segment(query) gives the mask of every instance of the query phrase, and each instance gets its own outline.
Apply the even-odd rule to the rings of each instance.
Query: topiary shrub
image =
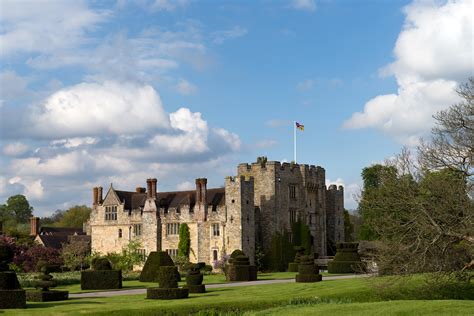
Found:
[[[0,309],[26,308],[26,298],[25,291],[21,289],[20,285],[15,272],[9,271],[8,264],[12,261],[13,257],[13,251],[6,245],[0,242]]]
[[[232,254],[226,266],[226,281],[252,281],[257,279],[257,271],[256,266],[251,266],[248,257],[240,250],[235,250]]]
[[[196,264],[192,266],[191,267],[187,274],[186,279],[186,286],[183,288],[187,288],[189,291],[189,293],[204,293],[205,291],[205,285],[202,284],[203,280],[203,275],[200,271],[200,265]]]
[[[106,258],[95,258],[91,263],[93,271],[81,271],[81,290],[91,290],[114,289],[122,289],[122,270],[113,270],[110,261]]]
[[[40,280],[36,281],[34,285],[37,290],[35,291],[26,291],[26,299],[29,301],[43,302],[48,301],[56,301],[67,300],[69,292],[67,291],[56,291],[50,290],[50,287],[57,287],[57,282],[53,280],[53,276],[49,274],[56,268],[54,266],[48,265],[48,263],[44,261],[38,261],[37,269],[43,273],[35,278]]]
[[[176,276],[177,268],[173,265],[171,266],[161,266],[159,269],[159,287],[147,288],[147,299],[176,299],[187,298],[189,294],[189,290],[185,288],[178,288],[178,281]]]
[[[328,263],[328,273],[350,273],[359,272],[364,270],[365,266],[362,262],[358,253],[358,243],[343,242],[336,245],[336,253],[335,257],[332,261]]]
[[[159,270],[161,266],[174,266],[174,263],[170,256],[165,251],[160,251],[158,252],[151,252],[148,257],[142,270],[139,280],[141,282],[159,282]]]
[[[305,283],[322,281],[322,277],[319,273],[319,268],[314,262],[314,255],[303,255],[299,257],[298,273],[295,278],[296,282],[307,282]]]
[[[288,266],[288,272],[298,272],[298,266],[300,262],[300,258],[304,255],[306,250],[305,247],[299,246],[295,246],[297,247],[294,247],[295,252],[295,256],[294,261],[289,263]]]

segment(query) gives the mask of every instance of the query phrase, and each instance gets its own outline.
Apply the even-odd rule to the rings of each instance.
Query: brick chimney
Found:
[[[200,178],[196,179],[196,206],[195,204],[197,220],[200,221],[206,221],[207,215],[207,179],[205,178]]]
[[[97,189],[98,189],[98,196],[97,200],[98,204],[102,204],[103,200],[103,189],[100,185]]]
[[[156,200],[157,194],[157,180],[157,179],[155,178],[151,179],[151,181],[152,186],[151,189],[152,189],[151,192],[151,197]]]
[[[93,190],[93,206],[97,205],[98,203],[98,187],[94,187]]]
[[[30,220],[30,236],[35,236],[39,234],[40,225],[40,221],[39,217],[31,217]]]
[[[150,199],[152,198],[152,179],[148,179],[146,180],[147,186],[146,192],[147,194],[147,198]]]

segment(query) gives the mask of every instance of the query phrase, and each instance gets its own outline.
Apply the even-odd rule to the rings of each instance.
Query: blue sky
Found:
[[[225,176],[235,174],[238,162],[254,162],[257,156],[266,155],[270,160],[291,161],[293,156],[293,120],[303,123],[306,131],[298,133],[298,162],[324,166],[328,182],[346,186],[346,208],[355,209],[358,203],[354,198],[361,186],[360,169],[399,153],[402,146],[415,147],[421,137],[429,137],[433,114],[458,100],[453,88],[473,74],[472,1],[340,1],[332,0],[244,1],[138,0],[134,1],[1,1],[0,6],[0,110],[1,117],[0,164],[0,201],[14,194],[25,194],[40,216],[77,204],[90,204],[91,187],[99,185],[131,190],[144,184],[147,177],[158,177],[158,190],[192,189],[195,177],[208,177],[210,186],[222,186]]]

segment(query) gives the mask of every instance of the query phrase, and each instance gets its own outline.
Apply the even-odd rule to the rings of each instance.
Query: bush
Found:
[[[288,266],[288,272],[298,272],[298,268],[299,264],[294,262],[290,262]]]
[[[213,269],[214,268],[210,265],[204,265],[200,270],[202,273],[207,275],[212,273]]]
[[[147,299],[178,299],[187,298],[189,295],[189,290],[185,288],[158,288],[154,287],[156,288],[147,288]]]
[[[177,268],[174,266],[161,266],[159,272],[159,287],[162,288],[177,288],[178,286],[178,279],[176,278]]]
[[[26,300],[28,301],[39,302],[58,301],[67,300],[69,292],[67,291],[56,291],[58,290],[50,291],[45,291],[38,290],[34,291],[27,291],[26,294]]]
[[[346,242],[342,243],[338,243],[336,246],[337,250],[334,260],[328,263],[328,273],[349,273],[360,272],[365,270],[365,264],[361,263],[360,257],[358,253],[358,243],[353,243]]]
[[[14,289],[16,290],[0,290],[0,309],[26,308],[26,295],[24,290],[18,289]]]
[[[59,250],[38,245],[27,248],[23,246],[19,245],[16,249],[15,256],[13,259],[13,263],[22,268],[23,272],[32,272],[37,271],[36,269],[38,261],[45,261],[47,264],[55,266],[62,266],[63,262]]]
[[[148,257],[143,268],[139,278],[140,282],[159,282],[159,268],[162,266],[174,266],[173,260],[171,258],[165,251],[161,251],[159,252],[151,252]]]
[[[87,265],[87,258],[90,253],[91,249],[90,244],[86,242],[72,242],[64,245],[61,251],[61,256],[64,262],[64,264],[70,271],[74,271],[78,269],[83,270]]]
[[[94,258],[91,263],[92,265],[92,269],[96,271],[111,270],[112,270],[112,266],[110,261],[106,258],[102,258],[98,257],[100,258]]]
[[[178,256],[188,258],[189,260],[190,246],[190,242],[191,242],[190,238],[190,234],[188,225],[185,223],[179,225],[179,235],[178,252]]]
[[[81,290],[90,290],[113,289],[122,289],[122,275],[121,270],[100,270],[96,271],[81,271]]]
[[[204,284],[192,285],[188,284],[182,287],[185,289],[188,289],[189,293],[205,293],[206,291],[205,285]]]
[[[306,283],[310,283],[322,281],[322,275],[320,274],[300,274],[296,275],[296,282]]]
[[[319,272],[317,265],[313,264],[306,265],[300,264],[298,267],[298,273],[301,274],[318,274]]]

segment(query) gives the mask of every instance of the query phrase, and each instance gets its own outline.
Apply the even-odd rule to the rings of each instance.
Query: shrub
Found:
[[[106,258],[94,258],[92,261],[92,269],[96,271],[108,270],[112,270],[112,267],[110,261]]]
[[[81,271],[81,290],[90,290],[113,289],[122,289],[122,275],[121,270],[99,270],[95,271]]]
[[[38,245],[33,246],[28,248],[25,246],[17,245],[15,256],[13,259],[13,263],[22,268],[23,272],[30,272],[37,271],[36,268],[38,261],[43,261],[47,262],[47,264],[55,266],[62,266],[63,262],[59,250]]]
[[[204,265],[200,270],[202,273],[207,275],[212,273],[213,269],[214,268],[210,265]]]
[[[178,286],[178,279],[176,278],[177,268],[174,266],[161,266],[159,270],[159,287],[162,288],[177,288]]]
[[[162,266],[174,266],[173,260],[171,258],[165,251],[161,251],[159,252],[151,252],[148,257],[143,268],[139,278],[140,282],[159,282],[159,268]]]
[[[89,243],[83,242],[72,242],[64,245],[61,251],[61,257],[63,260],[65,266],[71,271],[79,269],[81,270],[87,266],[87,258],[90,253],[91,249]]]
[[[26,306],[26,295],[24,290],[18,289],[14,289],[16,290],[0,290],[0,309],[25,308]]]
[[[346,242],[342,243],[338,243],[336,246],[337,250],[334,260],[328,263],[328,273],[351,273],[363,271],[365,269],[365,265],[361,262],[360,257],[358,253],[358,243],[351,243]]]
[[[317,282],[322,281],[322,277],[319,273],[319,269],[317,265],[314,264],[314,255],[304,255],[299,257],[298,273],[295,278],[296,282]]]
[[[158,288],[154,287],[156,288],[147,288],[147,299],[179,299],[186,298],[190,295],[188,289],[182,288]]]
[[[190,234],[188,225],[185,223],[181,224],[180,223],[179,232],[179,237],[178,252],[178,256],[182,257],[189,258],[190,250],[190,242],[191,242],[190,238]]]
[[[39,302],[58,301],[67,300],[69,292],[67,291],[41,291],[35,290],[37,291],[27,291],[26,294],[26,300],[28,301]]]

